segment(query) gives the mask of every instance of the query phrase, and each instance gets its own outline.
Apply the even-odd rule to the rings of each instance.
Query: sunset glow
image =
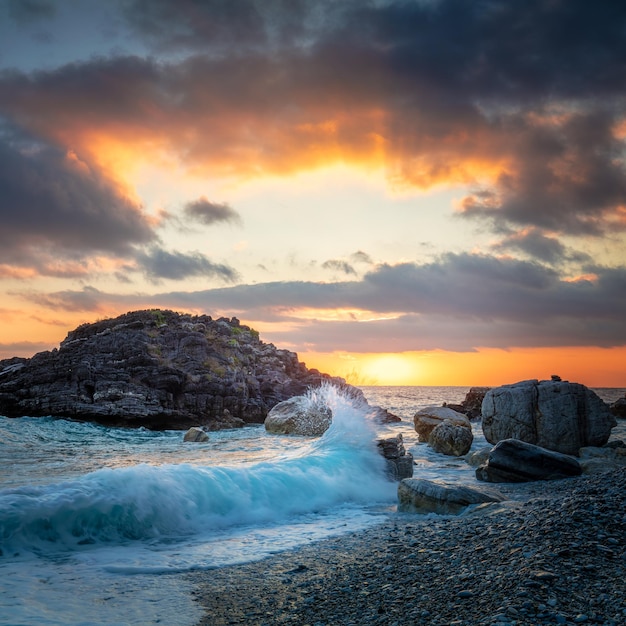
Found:
[[[542,2],[525,10],[522,3],[395,2],[258,3],[245,0],[233,4],[132,0],[91,5],[60,0],[52,3],[0,3],[0,357],[26,356],[55,347],[77,325],[140,308],[158,308],[236,318],[260,331],[263,340],[296,352],[307,365],[363,385],[491,385],[553,375],[594,386],[624,386],[626,377],[626,89],[622,81],[621,30],[626,11],[616,5],[612,19],[599,20],[592,5]],[[73,36],[79,23],[84,37]]]

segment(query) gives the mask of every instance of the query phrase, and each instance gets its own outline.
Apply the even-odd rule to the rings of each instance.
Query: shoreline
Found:
[[[206,613],[197,626],[298,624],[316,626],[378,624],[409,624],[469,626],[479,624],[626,624],[626,472],[621,468],[562,480],[495,486],[511,500],[486,512],[460,516],[424,516],[396,512],[380,524],[352,534],[327,539],[256,562],[188,574],[185,579],[193,585],[193,597]]]

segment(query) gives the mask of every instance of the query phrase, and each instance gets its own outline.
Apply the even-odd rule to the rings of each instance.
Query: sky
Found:
[[[155,308],[236,318],[258,330],[265,341],[295,352],[308,365],[358,384],[497,385],[554,375],[595,387],[626,387],[626,3],[601,0],[63,0],[0,0],[0,359],[53,349],[75,326],[138,309]]]

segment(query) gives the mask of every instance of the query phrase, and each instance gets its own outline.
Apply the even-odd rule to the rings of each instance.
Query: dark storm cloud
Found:
[[[72,310],[89,304],[95,311],[100,304],[123,306],[162,306],[235,314],[242,319],[289,323],[295,330],[272,334],[272,339],[320,350],[389,351],[442,349],[467,351],[483,347],[498,347],[586,345],[615,346],[626,345],[626,267],[614,268],[590,267],[597,277],[593,280],[565,281],[549,268],[534,263],[477,255],[450,255],[430,264],[381,265],[360,280],[337,283],[317,283],[298,281],[245,285],[194,292],[172,292],[146,296],[119,296],[94,291],[66,291],[44,296],[24,295],[30,299],[43,298],[52,306]],[[297,316],[299,309],[341,309],[370,311],[373,322],[346,321],[330,322],[302,320]]]
[[[27,136],[8,126],[0,127],[0,262],[11,263],[23,259],[26,264],[28,255],[44,258],[47,254],[70,260],[76,260],[90,254],[105,253],[128,256],[135,244],[144,244],[154,239],[154,233],[136,204],[129,200],[96,168],[81,161],[73,154]]]
[[[522,225],[577,235],[599,235],[616,226],[611,218],[626,199],[626,172],[623,134],[618,130],[626,117],[626,4],[613,2],[525,0],[471,2],[462,0],[323,3],[277,1],[273,2],[176,2],[139,0],[123,3],[129,23],[139,34],[168,49],[194,50],[197,55],[174,61],[132,58],[96,59],[32,75],[4,74],[0,108],[43,136],[78,139],[93,127],[139,147],[157,137],[191,167],[232,174],[286,173],[335,161],[367,159],[385,144],[384,161],[392,176],[423,188],[442,183],[471,184],[488,177],[461,203],[464,217],[488,219],[497,231]]]
[[[57,8],[51,0],[7,0],[8,10],[8,15],[19,24],[27,24],[41,20],[49,19],[56,14]]]
[[[169,252],[159,247],[154,247],[146,252],[137,253],[136,259],[139,266],[151,280],[167,279],[182,280],[192,277],[201,276],[215,278],[228,282],[234,282],[238,277],[237,272],[229,266],[212,262],[203,254],[199,252],[186,253],[176,252]]]
[[[581,235],[601,235],[607,228],[606,218],[617,208],[626,204],[626,166],[624,162],[624,142],[612,134],[618,120],[613,111],[596,111],[588,113],[575,113],[562,122],[538,124],[518,119],[508,127],[508,139],[516,146],[515,167],[509,172],[500,174],[492,190],[483,190],[464,199],[462,207],[465,215],[492,218],[497,222],[528,226],[532,225],[557,231]]]
[[[145,59],[134,57],[97,58],[27,75],[15,71],[0,73],[0,113],[41,140],[31,151],[4,140],[0,148],[0,215],[5,256],[39,245],[80,254],[88,250],[128,255],[132,247],[153,241],[153,232],[138,210],[92,163],[102,137],[143,156],[157,144],[195,172],[244,176],[291,173],[336,162],[368,163],[380,158],[394,179],[424,188],[437,184],[461,184],[475,188],[461,203],[461,216],[488,221],[505,238],[501,243],[552,263],[569,252],[556,238],[560,233],[600,236],[626,225],[615,216],[626,203],[625,133],[626,108],[626,3],[560,0],[331,2],[178,2],[131,0],[122,3],[125,17],[138,34],[174,54]],[[211,272],[212,262],[187,255],[170,260],[170,275]],[[425,293],[431,288],[419,277],[437,280],[442,268],[412,270],[390,269],[390,286],[404,273],[416,279]],[[191,216],[208,221],[235,218],[225,207],[208,202],[191,211]],[[146,252],[143,261],[153,277],[168,275],[162,260]],[[76,146],[82,157],[80,165],[57,146]],[[467,261],[489,276],[493,262]],[[510,236],[521,228],[553,235]],[[363,281],[361,287],[374,286],[382,268]],[[447,296],[459,307],[468,301]],[[31,10],[48,4],[31,2]],[[410,299],[399,291],[399,301]]]
[[[221,222],[228,222],[238,224],[242,221],[240,216],[230,205],[223,203],[216,203],[208,201],[204,196],[194,201],[188,203],[183,207],[183,212],[186,217],[205,225],[211,225]]]

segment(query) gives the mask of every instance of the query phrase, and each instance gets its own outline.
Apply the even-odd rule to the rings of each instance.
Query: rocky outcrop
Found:
[[[512,438],[534,444],[553,451],[576,455],[582,446],[602,446],[607,442],[616,423],[607,406],[595,393],[583,385],[559,380],[542,381],[530,380],[492,389],[486,394],[482,404],[482,427],[487,441],[494,444],[502,440]]]
[[[305,396],[298,396],[278,403],[270,410],[264,422],[265,428],[269,433],[276,434],[291,435],[320,436],[329,428],[332,422],[332,410],[326,405]]]
[[[427,442],[431,432],[438,425],[444,421],[448,421],[459,426],[464,426],[471,430],[471,424],[466,416],[455,411],[447,407],[429,406],[418,410],[414,416],[414,426],[420,441]]]
[[[401,481],[398,487],[398,510],[402,512],[449,514],[456,514],[460,513],[469,506],[483,503],[504,501],[505,497],[491,489],[475,489],[464,486],[452,486],[437,482],[422,479],[410,478]]]
[[[487,462],[476,469],[476,476],[479,480],[492,483],[505,482],[524,482],[542,480],[555,480],[579,475],[583,472],[581,466],[574,457],[563,454],[515,439],[508,439],[500,442],[493,448],[489,454]]]
[[[473,435],[471,429],[466,426],[456,424],[448,420],[445,420],[432,430],[428,438],[428,443],[436,452],[452,456],[462,456],[468,453],[471,447],[473,440]]]
[[[397,481],[413,476],[413,456],[405,451],[402,434],[399,434],[395,437],[377,440],[378,450],[386,460],[387,466],[387,474],[390,479]]]
[[[183,438],[183,442],[194,442],[201,443],[209,441],[209,437],[205,431],[198,427],[191,427],[185,434]]]
[[[262,423],[270,409],[278,403],[327,382],[341,388],[360,402],[367,404],[362,392],[339,378],[333,378],[301,363],[296,354],[261,341],[257,332],[233,318],[214,319],[206,315],[195,316],[160,310],[148,310],[128,313],[119,317],[81,326],[69,333],[58,349],[37,354],[29,359],[16,358],[0,361],[0,414],[10,417],[51,415],[120,426],[184,429],[199,425],[208,430],[247,423]]]
[[[491,389],[488,387],[471,387],[464,399],[460,404],[448,403],[444,403],[443,406],[465,415],[471,420],[479,420],[481,417],[481,412],[482,402],[486,393]]]
[[[623,397],[614,402],[610,406],[610,410],[613,415],[618,418],[622,419],[626,419],[626,397]]]

